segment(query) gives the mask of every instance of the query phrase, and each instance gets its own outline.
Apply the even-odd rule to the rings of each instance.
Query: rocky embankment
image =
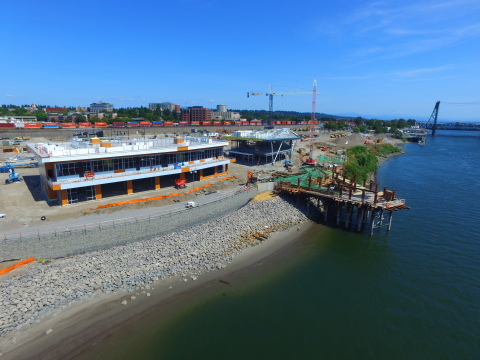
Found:
[[[131,292],[143,288],[148,290],[151,284],[158,279],[180,275],[185,282],[195,280],[201,273],[225,267],[243,248],[254,244],[268,237],[268,233],[302,223],[307,219],[305,215],[281,197],[266,201],[252,202],[237,211],[198,226],[153,239],[68,258],[29,265],[22,275],[0,280],[0,336],[15,332],[21,328],[39,322],[41,318],[49,314],[54,314],[75,302],[99,296],[103,293],[120,291]]]

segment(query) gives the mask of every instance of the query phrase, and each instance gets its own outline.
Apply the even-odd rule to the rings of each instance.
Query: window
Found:
[[[124,161],[125,165],[125,169],[132,169],[136,168],[135,158],[131,157],[127,158],[125,158]]]

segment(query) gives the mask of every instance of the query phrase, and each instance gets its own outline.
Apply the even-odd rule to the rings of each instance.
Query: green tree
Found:
[[[338,124],[336,123],[328,123],[324,124],[324,126],[325,129],[335,131],[339,129]]]
[[[357,117],[352,121],[358,126],[359,126],[363,124],[364,123],[364,119],[361,117]]]
[[[87,120],[85,115],[80,115],[82,114],[78,115],[75,118],[75,122],[78,123],[82,122],[86,122],[86,120]]]
[[[408,122],[403,119],[399,119],[397,123],[397,128],[400,129],[408,127]]]
[[[33,111],[32,115],[36,116],[37,120],[38,121],[42,122],[46,121],[47,117],[47,113],[45,111],[41,110],[38,110],[34,112]]]
[[[352,178],[355,176],[358,180],[362,180],[367,179],[369,174],[377,170],[378,166],[378,158],[370,151],[364,146],[356,146],[347,150],[347,161],[343,165],[344,170],[349,177]]]

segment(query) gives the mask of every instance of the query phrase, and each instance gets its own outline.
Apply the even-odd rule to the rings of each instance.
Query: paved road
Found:
[[[133,210],[120,210],[112,213],[98,214],[92,214],[79,217],[52,222],[46,221],[37,225],[31,226],[24,226],[23,228],[6,231],[0,231],[0,240],[11,237],[18,238],[20,233],[24,236],[40,233],[40,234],[53,233],[56,231],[63,231],[73,227],[81,227],[85,226],[90,227],[97,226],[99,222],[106,225],[115,221],[115,223],[122,223],[122,220],[129,219],[154,217],[179,211],[184,210],[186,206],[186,201],[176,203],[159,207],[150,207]],[[214,192],[200,195],[195,198],[196,205],[199,206],[227,197],[238,191],[243,189],[243,185],[239,187],[221,190]]]

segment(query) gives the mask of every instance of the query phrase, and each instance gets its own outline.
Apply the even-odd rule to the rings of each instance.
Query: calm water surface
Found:
[[[405,198],[412,209],[395,213],[391,234],[381,231],[372,237],[318,226],[284,253],[258,267],[232,277],[230,285],[218,284],[195,295],[195,299],[178,306],[174,311],[153,313],[79,357],[87,359],[405,359],[480,359],[480,224],[480,134],[476,132],[439,132],[436,137],[430,137],[424,147],[411,143],[405,146],[407,154],[393,158],[383,164],[377,175],[381,184],[398,190],[398,196]]]

